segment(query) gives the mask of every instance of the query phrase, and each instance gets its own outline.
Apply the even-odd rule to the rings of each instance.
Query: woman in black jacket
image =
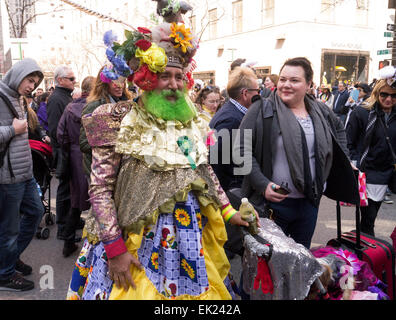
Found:
[[[333,112],[324,104],[307,94],[313,79],[313,72],[310,62],[305,58],[296,58],[286,61],[281,70],[277,90],[273,91],[269,97],[256,102],[251,105],[240,126],[241,142],[241,153],[245,161],[244,165],[246,173],[242,185],[242,197],[248,197],[250,202],[257,206],[265,200],[274,211],[273,219],[286,234],[290,236],[297,242],[309,248],[316,225],[319,203],[326,184],[329,189],[329,177],[335,162],[341,155],[353,181],[353,174],[349,161],[344,153],[347,153],[345,132],[343,125]],[[340,172],[336,180],[341,182],[335,187],[345,193],[353,189],[348,182],[340,181],[348,176],[348,172]],[[290,191],[288,195],[280,194],[281,186],[284,182],[288,184]],[[251,139],[246,135],[253,133]],[[234,148],[240,147],[234,144]]]
[[[351,114],[346,130],[351,159],[356,162],[359,169],[366,173],[368,200],[368,207],[361,207],[361,231],[374,236],[374,224],[388,185],[394,166],[390,148],[385,138],[388,134],[392,148],[396,150],[396,89],[389,86],[386,80],[379,80],[376,85],[370,97],[364,107],[360,106],[356,107]]]

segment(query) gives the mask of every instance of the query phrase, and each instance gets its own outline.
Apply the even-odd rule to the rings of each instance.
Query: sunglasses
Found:
[[[220,89],[216,86],[213,86],[209,85],[207,86],[202,90],[218,90]]]
[[[70,80],[71,82],[75,81],[76,78],[74,77],[63,77],[66,79]]]
[[[246,88],[247,91],[252,91],[258,93],[256,94],[260,94],[260,89],[256,89]]]
[[[381,98],[385,99],[389,97],[390,95],[392,99],[396,99],[396,93],[392,94],[384,92],[380,92],[379,95]]]

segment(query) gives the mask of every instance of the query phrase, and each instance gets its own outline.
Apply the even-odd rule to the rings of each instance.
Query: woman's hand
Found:
[[[265,191],[264,195],[265,199],[271,202],[280,202],[287,198],[287,195],[284,195],[276,192],[275,190],[279,189],[281,187],[273,183],[269,183]],[[274,186],[276,187],[271,187]]]
[[[130,265],[133,264],[140,269],[142,269],[142,266],[138,260],[132,255],[128,252],[124,253],[108,260],[109,271],[109,275],[111,279],[115,282],[116,286],[119,288],[123,287],[125,291],[129,291],[128,290],[131,285],[136,290],[136,286],[131,276]]]

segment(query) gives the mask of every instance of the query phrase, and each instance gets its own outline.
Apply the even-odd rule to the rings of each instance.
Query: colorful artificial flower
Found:
[[[189,72],[186,74],[187,80],[187,86],[188,90],[192,89],[194,85],[194,80],[192,76],[192,74],[193,73]]]
[[[118,73],[117,75],[116,73],[112,67],[104,67],[100,75],[100,78],[102,82],[106,83],[110,83],[114,80],[117,80],[119,77]]]
[[[117,35],[114,34],[112,30],[108,30],[110,31],[105,32],[103,39],[104,43],[107,47],[111,47],[113,44],[113,43],[117,41]]]
[[[349,251],[341,249],[337,250],[336,249],[335,253],[346,261],[353,269],[353,274],[355,275],[360,271],[362,262],[361,262],[355,254]]]
[[[141,33],[146,34],[150,34],[152,33],[151,30],[148,29],[143,27],[138,27],[137,30]]]
[[[158,78],[156,74],[152,72],[146,64],[143,64],[134,74],[133,80],[136,85],[142,89],[146,91],[151,91],[155,89],[157,87],[158,83]]]
[[[184,210],[180,208],[175,210],[175,216],[177,220],[182,226],[186,227],[190,225],[191,220],[189,214]]]
[[[154,43],[152,43],[151,47],[147,50],[145,51],[140,48],[137,48],[135,56],[140,59],[141,64],[147,64],[150,70],[155,73],[160,72],[164,72],[165,69],[168,62],[168,59],[166,55],[165,50]]]
[[[186,29],[184,24],[180,24],[180,25],[174,22],[171,25],[171,32],[170,37],[173,38],[175,43],[174,47],[177,48],[181,47],[183,53],[186,53],[188,47],[193,47],[190,41],[191,39],[192,41],[191,32],[189,28]]]
[[[153,44],[149,41],[144,39],[141,39],[136,42],[135,41],[135,45],[139,48],[144,51],[147,51],[152,45]]]

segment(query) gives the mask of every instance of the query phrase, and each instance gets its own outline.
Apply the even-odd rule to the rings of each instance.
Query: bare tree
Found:
[[[26,37],[26,28],[28,24],[34,21],[37,16],[45,15],[51,13],[63,11],[64,9],[58,6],[50,10],[40,12],[36,11],[36,4],[44,0],[5,0],[5,4],[8,15],[10,21],[11,37],[18,38],[22,38]]]

